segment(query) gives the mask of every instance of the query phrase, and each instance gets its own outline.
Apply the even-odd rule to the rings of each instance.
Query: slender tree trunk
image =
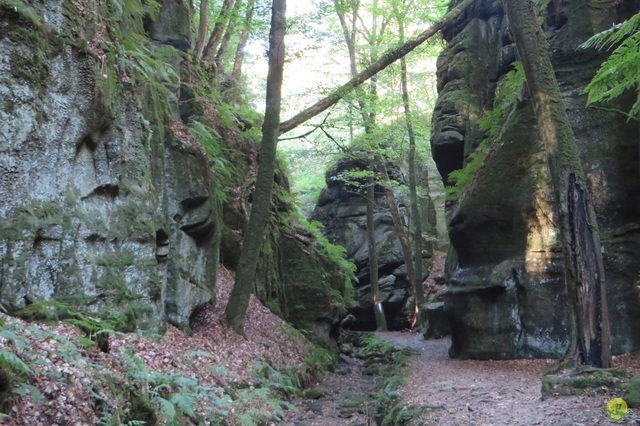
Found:
[[[409,178],[409,191],[411,218],[414,230],[414,248],[413,252],[415,268],[415,274],[414,278],[418,291],[416,292],[417,304],[417,314],[426,302],[422,280],[423,273],[422,268],[423,263],[422,258],[422,221],[417,194],[416,149],[416,139],[412,121],[409,97],[406,59],[404,57],[400,59],[400,67],[401,87],[404,113],[409,140],[408,164]],[[395,11],[398,23],[400,39],[404,42],[404,18],[396,6]]]
[[[375,161],[371,160],[370,167],[372,176],[367,179],[367,230],[369,254],[370,286],[377,331],[388,331],[385,313],[381,302],[378,278],[378,264],[376,247],[374,215],[375,205]],[[340,21],[349,56],[350,73],[354,78],[357,74],[357,63],[356,46],[357,24],[359,1],[351,1],[349,6],[345,5],[345,0],[333,0],[335,10]],[[356,97],[360,108],[360,112],[365,133],[369,135],[373,130],[373,121],[367,111],[366,95],[359,85],[356,89]],[[351,27],[347,26],[346,11],[351,7]],[[353,126],[350,122],[350,135],[353,140]]]
[[[352,77],[357,76],[358,72],[357,65],[356,48],[357,22],[359,2],[351,2],[352,13],[350,27],[347,25],[346,14],[346,6],[344,5],[344,1],[334,0],[334,6],[340,22],[347,47],[349,59],[350,71]],[[362,118],[365,125],[365,132],[367,129],[368,118],[366,111],[365,94],[360,86],[354,89],[356,90],[356,96]]]
[[[426,302],[422,285],[422,278],[423,274],[422,267],[422,220],[417,193],[416,149],[416,139],[411,117],[411,113],[408,94],[406,61],[405,63],[404,57],[401,61],[401,79],[404,110],[409,140],[408,166],[409,176],[409,193],[411,208],[411,215],[414,231],[414,249],[415,277],[418,283],[418,287],[422,290],[422,299],[417,300],[419,310]]]
[[[231,80],[236,83],[239,81],[242,74],[242,66],[244,58],[244,53],[246,45],[251,34],[253,14],[255,7],[255,0],[248,0],[243,29],[239,39],[235,54],[233,67],[231,76]]]
[[[198,33],[194,49],[194,56],[197,58],[201,58],[204,46],[209,29],[209,0],[200,0],[199,18],[199,22]]]
[[[374,314],[376,322],[377,331],[388,331],[386,320],[380,296],[380,292],[378,280],[378,268],[374,221],[375,199],[375,188],[374,167],[372,167],[372,175],[367,180],[367,210],[366,214],[369,255],[370,284],[373,302]]]
[[[235,0],[232,11],[231,12],[229,21],[219,46],[216,54],[215,59],[216,68],[220,68],[223,58],[227,51],[230,39],[233,34],[235,27],[236,20],[239,13],[240,8],[242,5],[242,0]]]
[[[475,2],[475,0],[464,0],[462,3],[454,8],[430,28],[396,48],[387,51],[377,60],[346,83],[333,91],[326,97],[289,119],[281,123],[280,132],[285,133],[295,128],[301,124],[321,113],[335,104],[347,94],[374,75],[410,52],[434,35],[443,28],[453,22],[464,10]]]
[[[224,0],[220,11],[216,19],[214,27],[207,43],[203,51],[202,57],[208,62],[213,64],[214,58],[214,54],[219,44],[225,28],[229,19],[230,13],[234,0]]]
[[[242,250],[236,273],[236,281],[227,306],[225,312],[226,321],[233,330],[246,337],[244,330],[244,320],[255,278],[256,268],[263,242],[265,228],[272,211],[271,206],[271,198],[276,160],[276,152],[279,133],[281,102],[281,91],[283,79],[284,55],[285,51],[284,38],[286,26],[286,0],[273,0],[271,24],[268,55],[269,59],[269,67],[267,81],[266,108],[264,122],[262,128],[262,138],[260,152],[260,161],[257,174],[252,206],[248,224],[244,234]]]
[[[381,162],[382,176],[384,183],[384,189],[385,195],[389,208],[391,214],[395,232],[400,242],[407,271],[407,277],[414,292],[416,300],[416,315],[419,311],[419,307],[425,302],[425,293],[420,280],[416,278],[416,272],[411,249],[408,233],[406,232],[400,216],[398,207],[388,174],[386,167]]]
[[[587,187],[575,137],[571,127],[548,53],[549,47],[535,16],[536,4],[530,0],[504,0],[504,5],[514,36],[518,52],[522,61],[541,136],[547,155],[553,181],[556,213],[559,223],[565,266],[565,276],[567,291],[571,301],[577,329],[573,334],[573,341],[565,359],[607,369],[611,364],[610,338],[604,269],[595,212],[588,196]]]

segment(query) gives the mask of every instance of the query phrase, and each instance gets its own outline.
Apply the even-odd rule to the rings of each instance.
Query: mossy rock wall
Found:
[[[347,292],[345,277],[340,265],[333,259],[324,253],[318,241],[311,235],[300,229],[301,233],[282,234],[274,245],[272,255],[263,255],[258,268],[257,284],[258,288],[257,295],[265,304],[295,327],[305,332],[307,337],[316,343],[328,348],[335,348],[339,323],[347,314],[347,304],[345,296]]]
[[[71,1],[47,1],[27,8],[36,18],[15,11],[10,5],[13,0],[3,0],[0,4],[0,195],[0,302],[5,309],[16,311],[30,304],[52,300],[68,301],[80,309],[95,311],[107,306],[135,316],[137,326],[158,329],[167,320],[179,326],[187,326],[194,307],[213,300],[218,253],[217,233],[218,207],[213,193],[214,178],[203,150],[180,141],[150,117],[162,117],[179,122],[178,112],[167,118],[162,108],[170,99],[160,103],[123,95],[109,102],[100,79],[107,79],[109,71],[97,56],[88,52],[91,34],[77,24],[82,21]],[[180,56],[176,55],[175,72],[180,73]],[[191,14],[187,4],[182,13]]]
[[[523,96],[506,114],[495,141],[469,189],[450,209],[449,235],[454,252],[447,265],[451,278],[444,305],[451,319],[452,335],[451,356],[493,359],[539,357],[562,357],[569,343],[569,309],[564,286],[563,264],[554,214],[549,172],[539,139],[535,119],[526,90]],[[637,285],[640,268],[640,195],[638,124],[609,108],[629,109],[624,103],[606,108],[587,108],[584,89],[604,58],[593,51],[576,50],[577,46],[591,35],[639,11],[637,2],[618,3],[611,1],[601,8],[561,6],[559,22],[549,11],[543,26],[548,32],[556,74],[579,145],[601,231],[614,354],[640,348],[640,296]],[[432,142],[434,158],[446,182],[450,171],[461,167],[483,137],[477,130],[483,111],[492,108],[497,83],[516,58],[514,45],[508,31],[508,23],[500,7],[482,1],[444,32],[449,43],[438,60],[438,86],[440,94],[434,115]]]

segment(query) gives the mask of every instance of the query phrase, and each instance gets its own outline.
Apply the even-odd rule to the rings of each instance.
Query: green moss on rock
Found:
[[[636,408],[640,407],[640,376],[633,376],[630,380],[627,390],[624,394],[623,398],[629,407]]]
[[[543,376],[541,390],[543,397],[547,396],[568,395],[581,395],[589,391],[604,392],[620,392],[626,388],[629,382],[631,375],[619,369],[599,369],[587,366],[579,366],[577,368],[554,375],[547,375]]]

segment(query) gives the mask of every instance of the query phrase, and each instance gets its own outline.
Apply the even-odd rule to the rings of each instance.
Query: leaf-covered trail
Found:
[[[611,424],[605,409],[607,402],[617,395],[589,394],[582,396],[561,397],[541,399],[541,377],[545,369],[553,364],[555,360],[519,360],[497,361],[457,360],[448,358],[449,339],[423,340],[421,335],[413,333],[383,333],[381,337],[397,346],[413,348],[417,353],[410,357],[405,385],[400,388],[401,398],[409,404],[419,406],[412,424],[453,426],[458,425],[600,425]],[[640,354],[636,353],[615,358],[616,364],[630,371],[637,370]],[[640,424],[640,416],[636,411],[619,424]]]
[[[374,402],[375,395],[378,389],[377,384],[377,377],[364,374],[364,361],[342,355],[334,372],[327,373],[313,388],[322,392],[322,396],[317,399],[306,399],[300,398],[293,401],[298,409],[298,413],[290,413],[286,426],[366,426],[376,424],[373,420]]]

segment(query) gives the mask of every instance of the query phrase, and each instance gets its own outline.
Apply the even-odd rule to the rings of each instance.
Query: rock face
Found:
[[[187,326],[194,307],[212,301],[219,248],[214,237],[218,229],[218,209],[213,192],[214,177],[202,150],[179,141],[168,132],[164,138],[153,138],[151,126],[133,101],[119,100],[113,110],[109,109],[97,88],[98,64],[95,58],[62,41],[68,35],[70,23],[63,17],[67,10],[62,2],[48,2],[40,12],[44,16],[42,27],[29,22],[17,12],[3,8],[2,36],[0,42],[0,192],[3,198],[0,208],[0,304],[12,311],[34,303],[52,300],[65,301],[78,307],[87,306],[96,311],[110,306],[134,318],[137,325],[158,330],[165,318],[178,326]],[[10,30],[21,24],[36,37],[46,37],[60,49],[46,55],[45,47],[28,37],[19,38]],[[30,56],[42,55],[43,82],[28,77],[29,66],[18,62]]]
[[[198,109],[190,85],[178,80],[188,76],[185,51],[191,46],[191,3],[179,0],[164,0],[155,20],[139,17],[151,39],[150,48],[169,49],[163,61],[179,79],[165,86],[169,92],[141,83],[134,86],[107,56],[111,33],[79,3],[59,0],[22,8],[0,5],[0,195],[0,305],[12,312],[37,303],[54,301],[97,314],[114,311],[126,317],[130,326],[160,331],[166,321],[187,329],[192,313],[202,304],[213,303],[218,259],[228,260],[231,268],[239,252],[246,211],[232,208],[249,200],[251,186],[242,181],[240,190],[230,189],[225,207],[216,192],[230,182],[217,182],[201,144],[187,134],[184,126]],[[319,340],[328,344],[330,330],[345,314],[339,302],[345,286],[340,270],[318,247],[319,242],[309,236],[306,247],[294,246],[283,235],[281,245],[287,260],[280,265],[275,287],[282,289],[283,301],[302,312],[290,317],[296,325],[317,331]],[[239,175],[257,160],[255,150],[245,148],[239,131],[221,129],[224,140]],[[316,267],[301,279],[295,279],[301,265]],[[283,220],[279,234],[291,233],[289,222]],[[226,244],[221,257],[221,240]],[[95,13],[102,18],[108,12]]]
[[[561,357],[569,344],[569,318],[558,232],[555,226],[549,172],[537,133],[535,117],[525,91],[524,98],[510,106],[483,165],[477,173],[471,186],[451,213],[449,233],[453,251],[449,259],[450,285],[445,298],[445,308],[451,319],[452,345],[450,353],[453,357],[495,359],[529,357]],[[559,10],[547,10],[545,27],[549,30],[552,57],[571,123],[578,140],[602,236],[611,325],[613,353],[622,353],[640,347],[640,301],[637,283],[640,266],[640,189],[637,122],[627,122],[626,117],[610,110],[585,107],[584,89],[603,59],[594,52],[575,50],[589,36],[638,11],[638,2],[611,3],[605,9],[573,8],[562,4]],[[434,113],[432,140],[433,155],[445,182],[452,170],[459,169],[483,138],[478,121],[484,111],[492,108],[497,86],[515,59],[515,47],[508,32],[508,23],[498,2],[479,1],[474,8],[444,32],[448,45],[438,60],[438,82],[439,96]]]
[[[339,323],[347,315],[346,306],[343,297],[346,289],[347,281],[338,264],[323,252],[323,247],[306,231],[294,228],[289,232],[281,235],[276,242],[277,251],[273,257],[265,256],[260,264],[257,281],[261,290],[257,296],[262,300],[269,300],[269,290],[279,286],[280,291],[275,291],[276,299],[271,303],[267,302],[268,307],[275,306],[277,312],[291,324],[302,330],[317,343],[329,348],[337,348],[336,341]]]
[[[347,258],[356,265],[358,281],[355,286],[357,306],[348,310],[357,318],[352,328],[364,330],[376,330],[371,293],[369,271],[369,253],[366,220],[366,199],[338,178],[347,170],[358,168],[365,169],[364,165],[352,160],[340,160],[326,172],[327,188],[323,189],[311,217],[323,224],[325,234],[330,241],[345,248]],[[411,298],[413,292],[407,279],[402,248],[395,232],[393,222],[382,188],[376,187],[376,204],[374,218],[376,249],[378,256],[378,269],[381,298],[389,329],[398,330],[409,328],[413,317]],[[423,282],[429,271],[432,246],[425,242],[423,254]],[[423,213],[426,223],[423,227],[425,233],[434,228],[435,222],[435,212]],[[399,200],[398,204],[403,222],[409,224],[409,207]]]

